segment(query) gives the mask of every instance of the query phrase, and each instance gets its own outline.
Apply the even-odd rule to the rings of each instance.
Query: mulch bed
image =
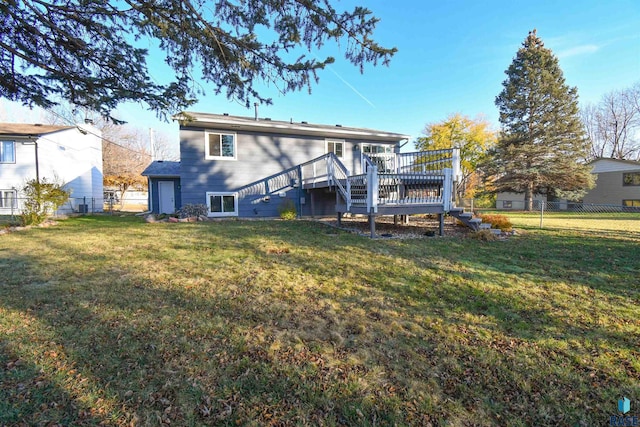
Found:
[[[398,225],[394,225],[393,216],[378,216],[376,219],[376,237],[381,238],[435,238],[439,237],[439,225],[437,216],[409,216],[409,224],[404,224],[399,221]],[[355,216],[353,217],[343,217],[341,227],[338,227],[336,218],[326,218],[319,220],[321,223],[355,233],[368,236],[370,235],[370,230],[367,216]],[[444,237],[466,237],[473,232],[469,228],[462,225],[457,225],[454,218],[449,217],[445,219],[444,233]]]

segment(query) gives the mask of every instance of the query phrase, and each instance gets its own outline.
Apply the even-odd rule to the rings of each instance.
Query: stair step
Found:
[[[482,222],[483,221],[479,218],[472,218],[468,220],[469,223],[474,224],[480,225]]]
[[[469,213],[462,213],[458,215],[457,214],[457,218],[462,219],[471,219],[473,216],[473,214]]]
[[[487,223],[480,223],[479,225],[479,229],[481,230],[486,229],[491,229],[491,224]]]

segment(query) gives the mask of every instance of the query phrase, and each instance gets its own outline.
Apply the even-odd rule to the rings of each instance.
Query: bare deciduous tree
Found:
[[[103,178],[105,186],[115,191],[118,199],[123,206],[127,191],[131,188],[146,189],[147,179],[140,175],[153,159],[160,160],[176,160],[178,156],[172,145],[168,136],[164,134],[153,132],[154,143],[151,145],[151,132],[126,124],[117,124],[101,115],[86,109],[71,108],[67,103],[48,110],[47,121],[52,124],[66,125],[88,121],[101,131],[102,135]]]
[[[582,109],[581,116],[585,129],[591,143],[590,158],[610,158],[632,160],[640,159],[640,83],[630,88],[611,92],[604,95],[598,104],[588,105]]]

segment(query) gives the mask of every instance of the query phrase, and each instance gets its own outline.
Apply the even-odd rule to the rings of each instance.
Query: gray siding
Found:
[[[182,127],[180,133],[180,143],[181,161],[180,166],[182,203],[206,203],[206,192],[220,192],[239,191],[239,217],[278,217],[278,208],[285,198],[292,199],[305,216],[310,213],[310,196],[303,190],[290,185],[292,179],[298,176],[296,166],[326,153],[326,138],[322,137],[275,134],[259,134],[254,132]],[[205,158],[205,132],[236,133],[236,160],[213,160]],[[345,140],[342,162],[353,173],[358,173],[360,169],[360,151],[353,149],[357,144],[370,141],[340,138],[329,138]],[[279,182],[268,182],[270,193],[279,188],[285,197],[272,194],[267,202],[264,197],[266,190],[264,182],[259,182],[267,177],[278,174],[288,169],[292,169],[287,176],[281,177]],[[335,213],[335,195],[328,202],[329,196],[325,195],[317,201],[317,212]],[[302,197],[306,203],[300,203]]]
[[[596,187],[588,192],[583,199],[584,203],[622,205],[623,200],[640,200],[640,186],[623,186],[623,173],[633,171],[618,171],[614,172],[603,172],[597,174]],[[640,172],[639,168],[636,172]]]

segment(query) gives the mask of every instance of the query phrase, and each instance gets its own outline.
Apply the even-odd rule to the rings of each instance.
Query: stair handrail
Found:
[[[349,171],[339,158],[333,153],[328,153],[329,155],[327,163],[328,174],[329,180],[329,184],[335,186],[339,191],[344,199],[347,206],[347,210],[349,210],[351,206],[350,189],[350,183],[348,179],[350,174]]]
[[[297,166],[301,171],[301,184],[311,179],[315,179],[319,177],[327,177],[327,180],[329,180],[328,173],[324,175],[318,175],[317,172],[316,164],[322,161],[327,162],[329,157],[332,153],[327,153],[322,155],[308,161],[302,163]],[[313,166],[313,172],[312,176],[308,177],[304,176],[304,168],[311,165]],[[327,171],[326,167],[323,167],[322,170]]]

